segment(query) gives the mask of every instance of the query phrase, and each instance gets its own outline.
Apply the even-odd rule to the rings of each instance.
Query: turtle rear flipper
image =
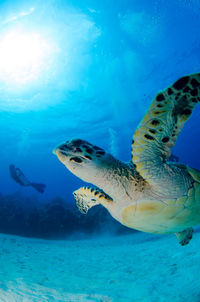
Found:
[[[89,187],[82,187],[79,189],[73,192],[74,197],[76,201],[76,204],[79,209],[81,213],[86,214],[91,207],[101,204],[107,208],[112,200],[112,198],[104,192],[101,190],[97,188],[91,187],[87,186]]]
[[[200,100],[200,73],[194,74],[182,77],[162,92],[158,93],[155,98],[150,107],[139,126],[136,130],[134,134],[132,146],[132,160],[141,176],[151,184],[156,185],[162,179],[164,174],[166,174],[166,169],[164,166],[171,153],[171,149],[175,143],[180,132],[185,123],[189,118],[195,106]]]
[[[194,228],[188,228],[184,230],[184,231],[176,233],[175,234],[180,244],[183,246],[188,244],[192,238],[194,230],[192,229]]]

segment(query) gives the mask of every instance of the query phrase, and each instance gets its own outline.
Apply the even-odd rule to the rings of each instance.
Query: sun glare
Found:
[[[39,35],[41,34],[31,32],[31,33],[16,31],[12,30],[0,38],[0,80],[7,84],[25,84],[36,80],[45,66],[45,60],[50,50],[50,45]]]

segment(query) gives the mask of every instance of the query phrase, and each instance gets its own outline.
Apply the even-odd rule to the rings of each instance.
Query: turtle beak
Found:
[[[53,154],[55,154],[62,163],[64,163],[69,155],[71,150],[72,152],[73,150],[73,149],[70,145],[69,147],[69,143],[68,141],[59,145],[53,150]]]
[[[57,148],[53,150],[53,153],[57,156],[59,160],[63,163],[66,161],[67,157],[67,156],[66,152],[63,151],[58,148]]]
[[[67,153],[67,148],[66,144],[64,148],[64,144],[62,144],[58,146],[53,150],[53,155],[54,153],[63,164],[66,159]]]
[[[54,148],[52,152],[54,155],[58,155],[57,154],[56,151],[57,153],[57,148]]]

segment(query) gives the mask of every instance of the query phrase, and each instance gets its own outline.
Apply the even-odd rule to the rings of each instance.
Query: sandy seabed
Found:
[[[200,302],[200,234],[196,231],[193,239],[188,246],[182,247],[177,243],[175,236],[171,235],[159,236],[137,232],[131,235],[115,237],[107,237],[97,236],[91,239],[83,240],[64,240],[54,241],[34,239],[5,235],[0,235],[0,302],[41,302],[45,301],[68,302],[96,301],[101,302],[140,302]]]

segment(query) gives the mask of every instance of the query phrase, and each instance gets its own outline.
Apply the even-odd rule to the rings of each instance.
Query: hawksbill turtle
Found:
[[[84,140],[74,139],[61,144],[53,150],[60,161],[74,174],[83,180],[94,185],[95,187],[89,186],[83,187],[73,192],[78,207],[82,213],[86,213],[92,207],[99,204],[103,205],[115,219],[127,227],[150,233],[165,234],[174,233],[181,245],[186,245],[191,240],[193,232],[193,226],[200,224],[200,171],[183,164],[169,161],[171,150],[184,124],[190,116],[194,108],[200,99],[200,72],[182,77],[170,86],[156,95],[146,114],[134,133],[132,144],[132,160],[128,163],[120,161],[102,149]]]

